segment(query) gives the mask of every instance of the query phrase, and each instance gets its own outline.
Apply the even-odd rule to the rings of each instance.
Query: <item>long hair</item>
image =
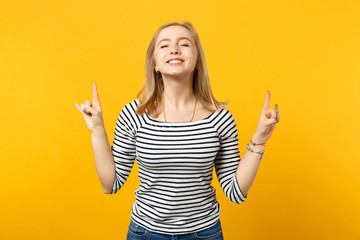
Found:
[[[140,99],[140,103],[137,108],[136,113],[141,115],[145,113],[155,117],[159,116],[160,112],[160,106],[162,106],[162,93],[164,89],[164,85],[161,73],[157,73],[154,68],[155,65],[154,54],[155,45],[160,32],[167,27],[174,26],[182,26],[190,31],[194,39],[198,54],[196,66],[193,76],[193,90],[196,97],[208,111],[213,111],[210,106],[217,110],[226,109],[229,102],[228,100],[224,102],[220,102],[215,99],[212,93],[204,52],[197,33],[195,29],[191,23],[186,21],[181,23],[174,22],[166,23],[157,30],[150,43],[147,50],[145,66],[145,83],[137,94],[137,98]]]

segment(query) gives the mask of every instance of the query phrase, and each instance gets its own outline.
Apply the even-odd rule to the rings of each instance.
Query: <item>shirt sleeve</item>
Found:
[[[235,203],[241,204],[248,196],[244,196],[238,184],[236,176],[236,171],[240,161],[240,152],[238,146],[238,136],[236,124],[232,115],[228,110],[223,109],[221,114],[220,119],[217,123],[220,140],[220,148],[214,162],[216,171],[217,177],[222,188],[228,199]]]
[[[115,164],[116,172],[115,178],[111,194],[115,194],[123,186],[127,179],[130,173],[134,163],[135,159],[136,152],[135,145],[135,129],[131,121],[131,113],[132,109],[128,103],[121,111],[117,120],[114,135],[114,139],[112,147],[111,147]]]

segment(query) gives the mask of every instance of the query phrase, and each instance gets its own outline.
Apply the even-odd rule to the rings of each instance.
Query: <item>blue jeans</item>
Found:
[[[155,240],[200,240],[198,239],[205,240],[223,240],[223,237],[220,219],[214,226],[204,230],[188,234],[182,235],[171,235],[161,234],[150,231],[131,221],[128,230],[127,240]]]

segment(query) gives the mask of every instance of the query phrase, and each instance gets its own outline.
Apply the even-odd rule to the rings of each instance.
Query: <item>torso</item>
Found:
[[[166,121],[169,122],[189,122],[193,114],[193,109],[182,112],[177,112],[179,113],[168,111],[170,110],[166,110]],[[212,114],[215,110],[212,106],[209,108],[213,110],[211,111],[207,110],[199,101],[196,106],[195,113],[193,118],[192,121],[196,121],[201,120],[207,117]],[[150,117],[158,121],[165,122],[164,114],[163,110],[160,115],[156,118],[152,116]]]
[[[218,114],[212,113],[210,117],[206,117],[210,109],[206,111],[202,107],[196,108],[195,122],[169,123],[175,120],[179,121],[183,120],[187,121],[186,116],[180,119],[171,118],[167,124],[154,121],[146,114],[140,116],[136,114],[137,107],[140,101],[137,100],[125,105],[119,116],[116,126],[112,148],[116,166],[117,176],[114,182],[112,193],[116,193],[122,186],[128,177],[136,159],[139,166],[139,174],[140,182],[139,189],[135,191],[136,200],[133,205],[131,218],[138,224],[152,231],[164,234],[185,234],[200,231],[209,227],[219,219],[220,209],[214,188],[211,186],[213,169],[215,168],[218,180],[227,197],[233,202],[240,203],[245,200],[237,183],[236,174],[240,159],[236,126],[234,119],[229,111],[221,109]],[[183,110],[185,114],[189,114],[191,119],[192,110],[191,106]],[[181,203],[181,208],[173,203]],[[163,121],[160,115],[159,120]]]

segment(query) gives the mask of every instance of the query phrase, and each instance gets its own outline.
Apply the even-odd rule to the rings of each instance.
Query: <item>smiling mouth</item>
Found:
[[[178,60],[172,60],[168,62],[170,65],[179,65],[184,61]]]

